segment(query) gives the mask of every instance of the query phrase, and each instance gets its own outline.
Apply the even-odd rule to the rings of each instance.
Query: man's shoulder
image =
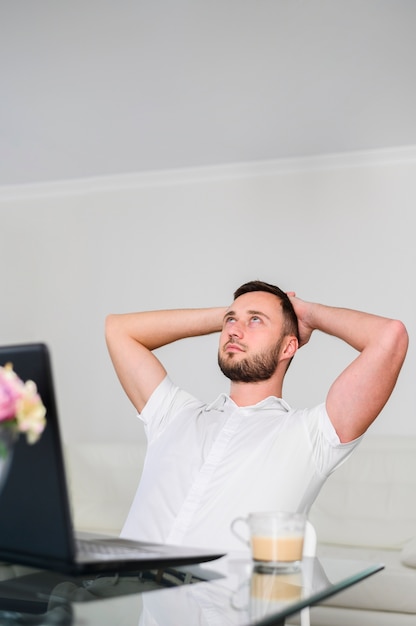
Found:
[[[188,406],[189,407],[203,407],[206,403],[200,400],[189,392],[182,388],[172,381],[167,374],[153,392],[148,401],[142,413],[142,416],[156,411],[160,412],[162,410],[173,410],[177,408]]]

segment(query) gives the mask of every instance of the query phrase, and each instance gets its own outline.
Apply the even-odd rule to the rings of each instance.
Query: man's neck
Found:
[[[282,397],[282,384],[276,382],[274,378],[264,381],[253,383],[231,382],[230,397],[238,406],[242,407],[255,405],[268,397],[273,396],[280,398]]]

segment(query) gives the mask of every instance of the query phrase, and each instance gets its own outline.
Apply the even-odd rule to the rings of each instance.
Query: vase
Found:
[[[15,432],[11,428],[0,425],[0,493],[6,481],[13,455],[14,444],[17,438]]]

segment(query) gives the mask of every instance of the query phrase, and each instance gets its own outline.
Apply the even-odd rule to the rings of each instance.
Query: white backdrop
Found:
[[[414,213],[416,202],[416,150],[412,148],[322,158],[133,175],[52,184],[0,188],[0,259],[2,268],[0,322],[0,343],[44,340],[51,348],[64,438],[68,440],[109,440],[142,437],[142,428],[115,377],[105,346],[103,330],[106,313],[145,309],[223,305],[231,302],[234,289],[245,281],[257,278],[272,282],[287,290],[295,290],[300,297],[338,306],[348,306],[402,319],[406,323],[412,342],[416,323]],[[353,356],[353,351],[337,340],[315,333],[309,345],[299,352],[288,373],[284,396],[291,405],[299,407],[322,401],[331,382]],[[229,386],[216,367],[217,336],[187,340],[159,351],[173,379],[207,401]],[[412,344],[395,393],[372,429],[382,434],[416,434],[416,421],[412,406],[416,354]]]

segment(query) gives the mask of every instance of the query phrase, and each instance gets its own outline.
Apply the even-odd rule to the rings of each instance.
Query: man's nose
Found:
[[[243,335],[243,330],[241,324],[238,322],[234,322],[230,328],[229,329],[229,335],[230,337],[234,337],[241,338]]]

